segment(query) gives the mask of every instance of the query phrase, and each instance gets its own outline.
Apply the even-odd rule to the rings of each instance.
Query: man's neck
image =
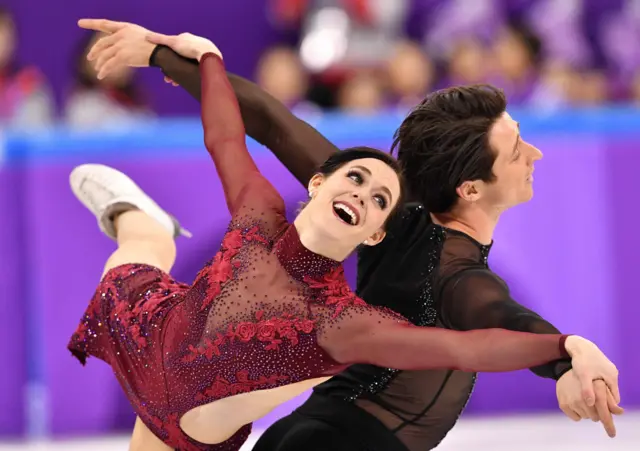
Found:
[[[435,223],[445,227],[465,233],[480,243],[486,245],[492,244],[493,234],[498,222],[501,212],[493,212],[490,214],[478,207],[472,207],[470,208],[457,208],[448,213],[431,215],[432,219]]]

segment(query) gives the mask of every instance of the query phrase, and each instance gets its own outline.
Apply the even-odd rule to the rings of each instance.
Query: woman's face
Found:
[[[400,196],[400,182],[395,170],[382,161],[374,158],[364,158],[348,162],[329,176],[315,175],[309,185],[311,199],[306,208],[311,208],[315,226],[322,230],[322,233],[346,242],[354,248],[363,243],[374,246],[384,238],[384,225],[397,203]]]

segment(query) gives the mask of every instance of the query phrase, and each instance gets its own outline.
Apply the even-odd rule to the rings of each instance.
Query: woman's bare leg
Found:
[[[129,451],[174,451],[170,447],[165,444],[151,432],[145,424],[138,418],[136,418],[136,422],[134,428],[129,448]]]
[[[135,263],[145,264],[156,267],[168,273],[170,272],[176,257],[176,248],[173,235],[157,221],[142,211],[136,209],[126,211],[119,214],[113,219],[118,248],[108,259],[104,267],[103,276],[111,269],[124,264]]]
[[[117,242],[118,247],[108,259],[105,265],[102,277],[111,269],[124,264],[147,264],[169,273],[175,261],[176,249],[174,238],[178,233],[187,234],[177,223],[148,196],[126,175],[112,168],[106,166],[89,164],[76,167],[69,178],[73,192],[84,205],[95,215],[102,231]],[[170,451],[172,450],[153,434],[141,420],[137,417],[129,447],[130,451]]]

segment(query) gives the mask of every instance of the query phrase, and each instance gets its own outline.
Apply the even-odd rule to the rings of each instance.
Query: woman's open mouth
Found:
[[[358,225],[360,219],[358,211],[352,206],[343,202],[339,201],[333,203],[333,210],[335,215],[343,222],[348,225],[354,226]]]

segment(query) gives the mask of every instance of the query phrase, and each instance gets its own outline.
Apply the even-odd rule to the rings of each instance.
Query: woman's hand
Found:
[[[147,35],[147,41],[153,44],[162,45],[169,47],[177,53],[186,58],[200,60],[205,53],[213,53],[222,58],[220,50],[208,39],[194,35],[190,33],[183,33],[179,35],[165,35],[158,33],[151,33]]]
[[[581,337],[572,335],[567,338],[565,342],[565,348],[572,358],[572,367],[574,376],[580,381],[582,396],[588,407],[594,407],[596,399],[593,381],[597,380],[601,380],[606,384],[612,395],[616,405],[620,404],[620,394],[618,382],[618,371],[616,367],[599,349],[595,344]]]

